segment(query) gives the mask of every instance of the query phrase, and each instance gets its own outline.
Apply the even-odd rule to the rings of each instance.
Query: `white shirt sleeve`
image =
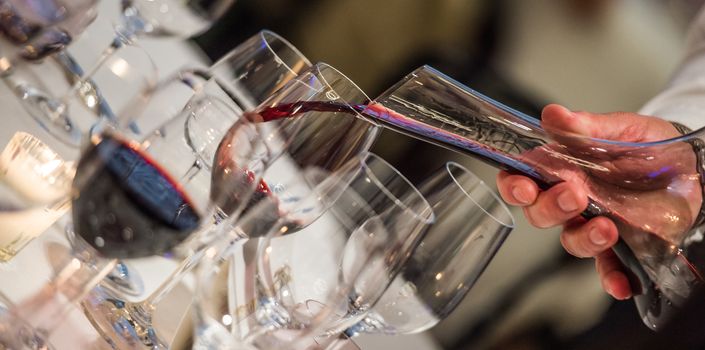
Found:
[[[686,44],[686,54],[678,69],[665,89],[650,100],[641,108],[640,113],[659,117],[671,121],[675,121],[694,129],[705,127],[705,5],[694,20],[688,33]]]

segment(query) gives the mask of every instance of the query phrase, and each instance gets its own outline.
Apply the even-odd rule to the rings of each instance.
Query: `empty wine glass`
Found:
[[[112,55],[121,48],[127,45],[134,45],[138,37],[143,36],[187,38],[205,31],[231,7],[235,0],[218,0],[214,1],[194,0],[128,0],[119,2],[121,6],[119,23],[115,25],[115,36],[108,47],[104,49],[93,66],[86,70],[87,74],[99,68]],[[60,60],[67,75],[75,75],[84,69],[76,69],[76,61],[67,54]],[[69,80],[80,80],[79,76]]]
[[[294,180],[299,186],[308,188],[308,193],[301,196],[288,209],[276,211],[266,202],[257,203],[238,223],[238,229],[247,232],[260,225],[262,217],[279,217],[259,244],[257,264],[257,294],[253,302],[254,316],[243,318],[237,314],[238,306],[234,301],[241,297],[243,285],[253,283],[245,276],[235,274],[234,247],[226,240],[209,248],[199,271],[196,304],[195,349],[216,348],[246,343],[255,348],[268,349],[276,346],[297,349],[299,342],[310,342],[317,329],[338,322],[348,309],[353,284],[368,283],[375,284],[384,280],[391,271],[384,268],[370,269],[370,265],[385,260],[390,268],[404,258],[397,249],[414,241],[426,225],[433,221],[433,211],[419,192],[395,169],[376,155],[364,153],[355,157],[332,173],[315,167],[305,169],[300,175],[304,181]]]
[[[365,318],[345,331],[347,336],[356,336],[362,333],[381,333],[390,335],[418,333],[429,329],[450,314],[470,290],[514,226],[514,220],[509,210],[493,190],[474,174],[457,163],[450,162],[419,186],[419,191],[426,196],[436,216],[436,221],[427,231],[397,276],[377,303],[367,313]]]
[[[15,349],[40,349],[46,346],[46,339],[62,321],[72,303],[79,300],[109,272],[116,262],[115,258],[132,258],[165,254],[203,224],[209,225],[213,209],[210,199],[208,177],[184,179],[178,177],[189,165],[188,148],[182,146],[182,134],[168,132],[173,125],[194,114],[208,114],[233,113],[230,108],[216,99],[202,97],[164,127],[139,139],[124,131],[109,127],[91,136],[92,142],[81,157],[73,183],[72,214],[75,234],[73,257],[40,291],[18,304],[0,319],[1,328],[0,341],[4,347]],[[25,321],[29,326],[22,327]]]
[[[308,69],[311,65],[310,61],[291,43],[279,35],[269,30],[262,30],[227,53],[209,68],[205,74],[212,76],[240,107],[244,110],[252,110],[302,71]]]
[[[125,114],[127,108],[135,108],[134,104],[138,102],[142,103],[148,99],[157,82],[158,71],[155,63],[145,50],[137,46],[121,49],[108,59],[103,66],[83,78],[101,86],[101,90],[90,88],[87,84],[70,86],[65,84],[62,79],[55,77],[59,72],[55,63],[51,62],[40,66],[31,68],[32,72],[26,72],[24,80],[15,82],[12,88],[31,117],[58,139],[71,146],[78,147],[93,125],[103,118],[117,124],[116,116]]]

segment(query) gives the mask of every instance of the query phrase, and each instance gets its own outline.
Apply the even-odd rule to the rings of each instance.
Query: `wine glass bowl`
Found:
[[[253,110],[257,106],[304,70],[311,66],[311,62],[292,44],[280,35],[268,30],[262,30],[226,54],[209,68],[208,72],[243,110]]]
[[[163,254],[182,241],[199,226],[208,204],[205,177],[189,178],[185,179],[181,177],[189,168],[188,158],[184,157],[191,150],[179,142],[180,134],[173,135],[167,127],[138,142],[126,140],[114,136],[109,132],[99,138],[94,136],[93,144],[79,162],[75,186],[79,188],[91,188],[90,193],[80,194],[74,198],[74,223],[76,231],[90,244],[104,256],[111,257],[132,258]],[[197,101],[182,113],[190,117],[194,114],[208,114],[213,109],[219,109],[217,100],[203,99]],[[160,154],[163,160],[158,163],[149,154]],[[179,128],[178,119],[174,124]],[[225,113],[222,109],[215,113]],[[174,173],[177,177],[167,176]]]
[[[156,64],[145,50],[138,46],[125,47],[106,60],[105,64],[83,77],[79,82],[67,84],[56,84],[63,78],[57,77],[60,68],[56,61],[50,61],[40,66],[24,64],[20,65],[23,69],[21,76],[12,86],[13,91],[19,98],[22,105],[34,121],[50,132],[56,138],[67,145],[77,148],[84,142],[92,127],[102,119],[118,124],[117,116],[125,114],[127,108],[135,108],[135,104],[143,104],[149,97],[157,82],[157,71]],[[45,78],[54,84],[44,84]]]
[[[475,175],[457,163],[450,162],[419,186],[419,191],[424,194],[432,207],[437,219],[424,234],[397,276],[381,298],[368,312],[364,319],[346,330],[346,335],[355,336],[364,333],[379,333],[391,335],[418,333],[427,330],[449,315],[471,289],[514,226],[514,221],[511,213],[494,191]]]

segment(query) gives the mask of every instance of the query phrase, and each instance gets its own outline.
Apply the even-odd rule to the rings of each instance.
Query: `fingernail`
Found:
[[[530,201],[527,194],[519,187],[514,187],[511,192],[513,197],[519,202],[523,204],[528,204],[531,202]]]
[[[572,212],[578,209],[578,203],[573,193],[568,190],[566,190],[559,194],[557,198],[557,203],[560,209],[566,212]]]
[[[589,231],[589,232],[588,236],[590,240],[594,245],[601,246],[607,243],[607,238],[598,228],[594,227]]]

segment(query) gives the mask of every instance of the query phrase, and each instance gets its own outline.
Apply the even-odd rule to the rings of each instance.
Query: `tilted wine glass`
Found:
[[[72,303],[77,302],[111,270],[118,258],[132,258],[163,254],[169,251],[202,225],[211,225],[212,207],[207,177],[196,177],[186,180],[178,177],[189,165],[189,149],[183,145],[182,134],[166,132],[182,118],[205,113],[233,113],[227,105],[213,98],[203,97],[191,105],[181,114],[161,128],[138,140],[126,132],[108,127],[92,136],[92,142],[80,159],[73,182],[72,201],[73,225],[78,239],[74,240],[73,259],[57,273],[55,277],[34,295],[19,303],[0,319],[1,329],[0,340],[5,347],[16,349],[39,349],[45,346],[47,337],[61,323]]]
[[[345,330],[345,335],[354,336],[365,333],[380,333],[390,335],[418,333],[431,328],[451,313],[471,289],[514,226],[514,220],[509,210],[493,190],[474,174],[457,163],[451,162],[418,186],[420,192],[427,198],[436,216],[436,221],[427,231],[397,276],[381,298],[368,312],[363,320]]]
[[[254,305],[253,316],[240,315],[237,301],[247,296],[246,285],[253,283],[246,275],[235,273],[234,246],[225,241],[210,248],[199,270],[195,318],[196,323],[195,348],[215,348],[246,344],[257,349],[282,348],[297,348],[300,342],[310,342],[318,329],[340,321],[338,313],[347,311],[353,284],[382,282],[389,270],[369,268],[384,259],[391,265],[403,258],[397,249],[410,245],[425,227],[433,221],[433,213],[427,202],[409,182],[384,160],[370,153],[362,153],[341,166],[333,173],[314,167],[302,171],[295,183],[309,190],[284,210],[275,210],[266,202],[257,203],[238,223],[238,229],[245,233],[254,228],[259,231],[262,218],[278,217],[259,244],[256,267],[258,288],[254,301],[245,303]]]
[[[199,147],[199,157],[203,157],[203,150],[213,149],[210,158],[214,158],[212,172],[204,168],[198,174],[204,173],[212,177],[211,192],[223,215],[216,219],[225,221],[220,225],[228,225],[237,218],[239,213],[254,202],[273,200],[282,209],[299,195],[296,188],[284,186],[279,168],[286,164],[289,168],[289,174],[294,173],[292,169],[314,163],[326,168],[335,168],[355,154],[367,150],[376,136],[379,128],[355,114],[350,104],[348,113],[338,112],[308,113],[297,117],[267,120],[268,111],[279,106],[299,101],[329,99],[359,103],[367,100],[366,96],[343,75],[326,65],[317,65],[306,71],[279,90],[254,111],[245,112],[243,116],[248,125],[252,123],[257,126],[264,138],[263,147],[254,151],[259,158],[244,162],[240,153],[247,149],[242,146],[241,122],[236,121],[217,146]],[[149,345],[165,344],[166,340],[157,341],[159,332],[152,326],[152,315],[158,303],[172,290],[200,259],[204,250],[215,237],[225,234],[225,227],[197,234],[189,241],[191,253],[165,282],[145,300],[135,303],[121,300],[117,297],[94,290],[84,304],[84,310],[102,334],[117,343],[137,344],[141,339],[134,339],[149,334]],[[236,187],[231,184],[243,182],[243,176],[255,192],[254,199],[249,199],[249,193],[230,191],[231,195],[216,199],[222,188]],[[212,128],[197,134],[213,136],[223,129]],[[195,125],[200,129],[212,123],[195,121],[187,125]],[[129,331],[114,332],[120,327],[129,327]],[[342,127],[348,132],[340,133]],[[324,147],[330,144],[338,147]],[[250,235],[259,235],[251,231]]]
[[[591,200],[583,217],[607,216],[617,225],[621,237],[613,249],[627,269],[633,296],[644,323],[652,329],[659,329],[689,297],[702,279],[704,245],[699,237],[705,216],[698,212],[703,202],[703,188],[698,159],[704,157],[694,149],[701,149],[705,138],[705,128],[671,138],[663,135],[678,135],[678,130],[669,121],[650,118],[664,133],[643,139],[627,134],[614,135],[614,139],[597,139],[594,130],[583,130],[584,134],[566,132],[566,126],[533,118],[480,94],[430,67],[424,66],[414,71],[380,96],[362,112],[395,130],[476,157],[494,166],[532,178],[543,189],[564,181],[572,181],[585,188]]]

